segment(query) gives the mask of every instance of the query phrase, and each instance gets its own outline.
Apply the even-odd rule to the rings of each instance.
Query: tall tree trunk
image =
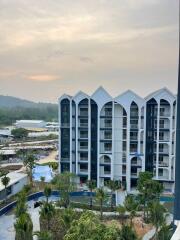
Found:
[[[111,211],[113,211],[113,192],[111,190]]]
[[[101,219],[102,221],[103,215],[103,202],[101,200],[100,207]]]

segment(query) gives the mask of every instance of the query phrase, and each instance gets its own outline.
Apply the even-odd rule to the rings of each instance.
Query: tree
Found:
[[[167,240],[171,239],[173,231],[172,226],[170,225],[163,224],[163,225],[158,233],[158,235],[157,239],[160,240]]]
[[[25,191],[21,191],[18,195],[17,202],[15,210],[15,214],[16,218],[20,217],[21,215],[27,213],[27,205],[26,203],[27,199]]]
[[[136,233],[132,227],[133,226],[126,225],[122,225],[121,233],[120,236],[120,240],[138,240],[137,234]]]
[[[69,206],[70,202],[70,193],[76,190],[76,184],[75,180],[76,176],[73,174],[68,172],[64,172],[64,173],[56,175],[54,179],[52,180],[52,184],[55,184],[60,193],[60,201],[62,205],[66,208]]]
[[[18,217],[14,225],[16,233],[15,240],[32,240],[33,238],[33,225],[30,217],[29,214],[25,213],[26,214],[21,214],[19,218]]]
[[[35,156],[33,154],[29,153],[25,158],[24,161],[24,165],[25,165],[30,178],[30,182],[32,183],[32,171],[35,165]]]
[[[55,213],[55,207],[53,206],[51,202],[44,202],[42,206],[41,205],[40,214],[40,218],[45,220],[46,222],[47,228],[46,228],[49,232],[50,228],[50,222],[53,217]]]
[[[118,212],[120,219],[122,219],[124,217],[126,210],[124,206],[120,205],[116,207],[116,211]]]
[[[10,178],[6,175],[4,175],[1,179],[1,181],[5,188],[5,202],[7,202],[7,187],[10,181]]]
[[[115,191],[121,188],[121,182],[116,180],[109,180],[106,185],[111,191],[111,210],[113,210],[113,193],[115,193]]]
[[[13,129],[11,132],[11,133],[15,138],[16,139],[22,139],[27,138],[28,134],[28,130],[27,130],[23,128],[16,128],[18,129]]]
[[[166,218],[165,216],[166,210],[164,206],[157,201],[154,201],[150,206],[150,221],[154,226],[156,231],[155,232],[155,239],[158,240],[158,232],[160,227],[162,227],[165,223]]]
[[[99,204],[100,208],[100,217],[102,220],[103,214],[103,204],[107,198],[107,194],[102,187],[100,189],[99,187],[96,191],[96,199]]]
[[[135,216],[136,216],[136,212],[137,210],[138,204],[134,197],[135,196],[129,195],[127,195],[125,199],[124,205],[125,209],[129,212],[130,216],[131,227],[132,225],[132,221]]]
[[[51,187],[49,186],[45,186],[44,191],[44,195],[46,198],[47,204],[48,202],[48,200],[51,195],[52,191]]]
[[[64,238],[64,240],[86,240],[84,239],[91,240],[95,240],[99,239],[108,240],[117,240],[120,235],[120,230],[116,227],[114,225],[110,226],[107,226],[101,223],[95,214],[87,211],[83,213],[82,214],[79,220],[74,220],[72,223],[70,228]]]
[[[149,205],[155,200],[159,200],[160,196],[160,195],[163,191],[163,185],[157,181],[152,179],[152,174],[149,172],[140,172],[137,187],[138,192],[139,190],[139,194],[138,199],[139,197],[139,203],[143,206],[143,210],[144,220],[147,221],[148,219]]]
[[[87,183],[87,185],[90,191],[90,207],[92,210],[93,202],[93,197],[92,192],[96,187],[96,181],[94,180],[88,180]]]
[[[42,176],[40,178],[42,184],[41,185],[42,189],[43,188],[45,180],[45,178],[46,177]]]
[[[33,235],[37,236],[37,240],[52,240],[52,234],[50,232],[46,231],[37,231],[36,233],[35,231]]]

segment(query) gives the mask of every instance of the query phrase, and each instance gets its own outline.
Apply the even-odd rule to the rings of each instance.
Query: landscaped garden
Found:
[[[93,180],[86,183],[89,190],[78,195],[72,193],[77,191],[77,183],[76,176],[70,173],[57,174],[50,183],[45,183],[43,177],[38,184],[33,182],[32,173],[34,162],[34,158],[30,155],[25,162],[30,179],[30,187],[26,186],[16,197],[17,201],[15,209],[13,211],[15,218],[13,221],[15,240],[32,240],[33,238],[44,240],[94,240],[133,240],[140,239],[149,231],[154,227],[155,232],[152,239],[157,240],[169,240],[171,235],[171,226],[166,225],[166,217],[168,213],[166,209],[160,202],[160,197],[163,191],[161,183],[152,179],[152,175],[148,172],[140,173],[137,187],[138,195],[127,195],[123,205],[115,206],[114,195],[115,191],[122,188],[120,181],[110,180],[107,183],[105,188],[96,188],[96,182]],[[35,209],[35,218],[31,219],[31,214],[30,207],[27,201],[27,197],[34,187],[44,192],[44,197],[40,202],[37,198],[31,205],[31,209]],[[58,194],[55,199],[51,197],[55,189]],[[4,183],[8,183],[5,178]],[[109,188],[108,192],[104,189]]]

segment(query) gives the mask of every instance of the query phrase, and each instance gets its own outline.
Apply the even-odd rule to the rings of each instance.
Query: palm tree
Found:
[[[102,188],[98,188],[96,191],[96,199],[100,206],[100,217],[102,221],[103,213],[103,204],[107,198],[107,195],[103,188],[101,187]]]
[[[46,231],[38,231],[33,233],[35,234],[33,235],[37,236],[37,240],[52,240],[52,234],[50,232]]]
[[[46,198],[46,202],[48,203],[49,198],[51,195],[52,191],[50,186],[45,186],[44,191],[44,195]]]
[[[25,191],[23,191],[18,194],[17,202],[15,210],[15,215],[17,218],[21,216],[20,215],[27,213],[27,205],[26,203],[27,199]]]
[[[51,204],[53,203],[46,202],[45,201],[41,207],[40,213],[40,217],[41,219],[45,219],[47,223],[47,229],[49,232],[50,228],[50,222],[55,213],[55,207]]]
[[[155,227],[155,239],[157,240],[158,238],[158,234],[159,228],[163,226],[165,223],[166,217],[165,212],[166,214],[166,210],[164,206],[157,201],[154,201],[150,206],[150,221]]]
[[[24,166],[26,166],[26,168],[29,174],[31,184],[32,182],[32,171],[35,165],[35,156],[32,154],[30,153],[25,157],[24,162]]]
[[[117,206],[116,210],[119,214],[120,219],[122,220],[123,216],[124,217],[126,210],[124,206],[120,205],[118,206]]]
[[[90,191],[90,207],[92,210],[93,203],[93,199],[92,192],[96,187],[96,181],[94,180],[88,180],[87,183],[87,185]]]
[[[7,202],[7,187],[10,181],[10,178],[6,175],[2,177],[1,180],[1,181],[5,188],[5,202]]]
[[[133,219],[136,215],[137,207],[138,207],[138,203],[135,201],[134,196],[130,195],[127,195],[125,200],[124,205],[125,209],[129,212],[130,216],[130,220],[131,224],[132,227]]]
[[[113,180],[109,180],[106,185],[111,191],[111,210],[113,210],[113,193],[117,190],[121,188],[121,182],[119,181]]]
[[[33,238],[33,225],[30,217],[29,214],[26,213],[21,215],[20,216],[16,221],[14,225],[16,233],[15,240],[32,240]]]

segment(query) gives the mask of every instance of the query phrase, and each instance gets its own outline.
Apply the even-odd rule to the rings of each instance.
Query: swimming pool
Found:
[[[45,178],[45,182],[50,182],[53,178],[53,173],[51,168],[47,165],[42,165],[44,166],[38,165],[37,164],[33,170],[33,180],[36,181],[41,181],[41,177],[44,177]]]

